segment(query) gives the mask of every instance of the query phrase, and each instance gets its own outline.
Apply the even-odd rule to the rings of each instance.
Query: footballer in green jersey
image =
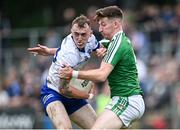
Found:
[[[107,50],[107,54],[104,58],[103,60],[104,62],[112,64],[114,67],[114,68],[111,72],[108,77],[108,80],[111,91],[111,97],[116,96],[128,96],[142,94],[142,91],[140,87],[139,88],[139,83],[137,70],[136,63],[136,58],[132,47],[132,43],[130,41],[122,31],[116,33],[113,38],[111,42],[109,42]]]

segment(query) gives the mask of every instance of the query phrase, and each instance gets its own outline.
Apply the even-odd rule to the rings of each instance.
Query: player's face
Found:
[[[72,27],[71,31],[72,33],[73,39],[77,47],[80,49],[84,48],[85,46],[88,41],[88,40],[92,33],[92,31],[88,24],[85,24],[83,28],[81,28],[76,24],[75,23]]]
[[[98,23],[99,23],[99,31],[103,36],[105,39],[111,40],[114,34],[114,27],[113,20],[111,20],[107,18],[103,18],[101,19],[100,19]]]

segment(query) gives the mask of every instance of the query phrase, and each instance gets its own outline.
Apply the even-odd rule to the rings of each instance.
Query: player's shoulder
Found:
[[[88,41],[87,46],[94,47],[98,46],[99,43],[98,42],[95,36],[93,34],[89,37]]]
[[[63,39],[61,47],[63,47],[61,48],[66,50],[64,51],[72,51],[70,50],[74,51],[76,48],[74,42],[72,38],[72,35],[70,34],[68,35]]]
[[[89,37],[88,42],[93,42],[97,41],[97,40],[94,34],[93,34]]]
[[[63,45],[67,45],[73,42],[72,35],[70,34],[68,35],[63,39],[62,43]]]

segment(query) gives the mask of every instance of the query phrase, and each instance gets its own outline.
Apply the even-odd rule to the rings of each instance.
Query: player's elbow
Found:
[[[98,81],[102,82],[106,81],[107,77],[103,72],[100,72],[98,76],[96,76],[97,80]]]
[[[98,80],[98,81],[102,82],[106,81],[106,77],[102,76],[103,77],[99,77]]]
[[[102,82],[106,81],[107,78],[111,71],[112,71],[113,67],[112,66],[108,64],[103,62],[101,65],[101,67],[95,71],[95,73],[94,77],[98,79],[98,81]]]
[[[61,90],[60,88],[60,93],[65,96],[69,96],[71,92],[72,91],[68,88],[62,88]]]
[[[70,91],[67,89],[65,90],[64,90],[62,94],[66,96],[69,96]]]

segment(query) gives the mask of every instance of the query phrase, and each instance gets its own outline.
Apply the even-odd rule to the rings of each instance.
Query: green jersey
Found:
[[[109,84],[111,93],[111,97],[116,96],[123,96],[125,97],[133,95],[141,94],[143,92],[142,91],[139,85],[138,75],[137,70],[136,63],[136,59],[131,42],[126,36],[125,33],[121,32],[117,32],[119,33],[115,34],[111,42],[110,41],[107,47],[107,53],[103,60],[104,62],[112,64],[114,67],[114,68],[108,77],[108,80]]]

